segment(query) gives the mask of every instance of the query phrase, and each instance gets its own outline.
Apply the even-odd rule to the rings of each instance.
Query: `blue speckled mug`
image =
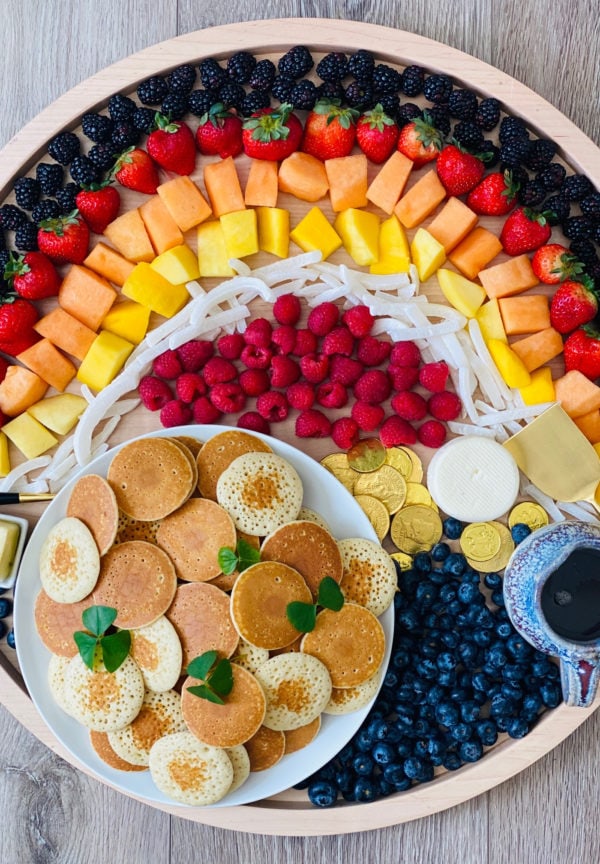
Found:
[[[504,593],[507,612],[513,624],[520,634],[538,650],[560,658],[562,694],[568,705],[586,707],[592,703],[597,690],[600,671],[600,525],[576,521],[567,521],[546,526],[532,533],[516,548],[505,570]]]

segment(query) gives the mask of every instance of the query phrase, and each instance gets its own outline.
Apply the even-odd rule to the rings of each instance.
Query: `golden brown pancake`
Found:
[[[287,730],[284,732],[285,738],[285,755],[298,751],[309,745],[316,737],[321,727],[321,717],[320,715],[309,723],[293,730]]]
[[[192,436],[175,436],[172,440],[177,441],[186,446],[190,451],[195,459],[203,446],[203,442],[196,438]]]
[[[147,770],[147,766],[135,765],[123,759],[115,752],[110,743],[108,737],[108,733],[90,730],[90,742],[93,748],[100,759],[112,768],[123,771],[142,771]]]
[[[313,596],[317,597],[319,584],[327,575],[339,583],[342,578],[343,571],[341,554],[336,540],[329,532],[314,522],[297,520],[286,524],[272,532],[263,542],[261,548],[261,560],[279,561],[292,567],[302,574]]]
[[[98,474],[88,474],[78,479],[74,485],[68,501],[66,515],[77,518],[83,522],[91,532],[98,547],[99,554],[103,555],[114,542],[117,533],[119,514],[115,493],[105,479]]]
[[[255,734],[244,745],[248,753],[250,764],[250,772],[257,772],[269,769],[279,762],[285,753],[285,736],[283,732],[270,729],[262,725]]]
[[[82,620],[82,613],[95,603],[91,597],[86,598],[76,603],[56,603],[42,588],[36,598],[34,608],[34,618],[37,631],[45,647],[54,654],[69,658],[74,656],[79,652],[73,637],[74,632],[85,629]]]
[[[198,470],[196,460],[197,453],[194,453],[190,447],[179,437],[170,437],[169,440],[176,444],[185,455],[191,467],[193,476],[192,487],[190,490],[190,496],[197,490],[198,476]]]
[[[180,639],[183,653],[182,666],[184,671],[194,658],[210,650],[217,650],[222,657],[231,657],[236,649],[239,637],[231,619],[229,597],[221,590],[205,583],[189,583],[179,585],[172,603],[166,613],[166,617],[173,625]]]
[[[217,482],[221,474],[231,463],[234,459],[243,454],[251,452],[272,452],[270,446],[260,439],[248,433],[238,430],[226,430],[216,435],[204,444],[197,456],[198,478],[198,488],[203,497],[216,501],[217,497],[216,492]]]

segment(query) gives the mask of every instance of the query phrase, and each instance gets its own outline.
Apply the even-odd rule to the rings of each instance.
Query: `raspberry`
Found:
[[[225,414],[230,413],[236,413],[240,411],[244,408],[246,400],[246,395],[243,391],[239,383],[231,381],[214,384],[208,395],[211,402],[219,411]]]
[[[241,415],[237,420],[237,427],[266,434],[270,434],[270,427],[268,421],[257,412],[255,411],[248,411]]]
[[[250,369],[267,369],[271,362],[272,356],[272,352],[269,348],[250,344],[244,347],[240,359],[245,366]]]
[[[349,450],[359,439],[359,427],[356,421],[349,417],[342,417],[333,422],[331,432],[331,436],[336,446],[343,450]]]
[[[181,345],[177,350],[177,354],[184,371],[189,372],[196,372],[214,355],[214,347],[212,342],[205,340],[191,340]]]
[[[155,411],[163,407],[165,404],[173,399],[173,394],[168,384],[163,380],[148,374],[140,380],[138,387],[138,391],[141,401],[148,410]]]
[[[327,417],[320,411],[315,409],[308,409],[300,413],[296,419],[295,428],[295,433],[298,438],[321,438],[328,437],[331,432],[331,423]]]
[[[445,388],[449,373],[448,365],[443,361],[424,364],[419,371],[419,383],[426,389],[433,393],[442,392]]]
[[[360,340],[357,351],[358,360],[366,366],[380,366],[390,355],[391,349],[391,345],[388,341],[384,341],[372,336],[365,336]]]
[[[421,351],[415,343],[408,341],[396,342],[392,349],[390,357],[390,363],[397,366],[408,367],[418,367],[421,362]]]
[[[450,421],[456,419],[460,414],[462,410],[462,404],[458,395],[450,391],[443,391],[434,394],[430,397],[427,403],[429,412],[435,419],[442,421]]]
[[[244,393],[248,396],[253,397],[258,396],[270,389],[270,382],[268,374],[264,369],[248,369],[241,372],[239,379],[239,383]]]
[[[177,399],[172,399],[163,406],[160,411],[160,421],[163,427],[173,427],[188,424],[191,420],[193,415],[190,407]]]
[[[356,399],[374,405],[382,403],[389,397],[391,390],[391,384],[388,376],[383,370],[368,370],[359,378],[354,387],[354,394]]]
[[[423,419],[426,415],[428,411],[426,400],[418,393],[411,391],[403,391],[395,395],[391,401],[391,406],[397,415],[408,421],[417,421]]]
[[[324,336],[328,333],[337,325],[339,318],[339,310],[335,303],[329,302],[323,302],[312,309],[308,316],[307,325],[308,329],[314,334],[318,336]]]
[[[243,335],[246,345],[251,345],[266,349],[270,346],[273,328],[270,322],[265,318],[257,318],[249,323]]]
[[[281,326],[273,330],[272,339],[272,343],[276,348],[277,354],[286,355],[293,353],[296,343],[296,329],[291,325],[281,325]]]
[[[287,418],[289,411],[289,404],[284,394],[276,391],[269,391],[260,395],[257,399],[256,405],[258,413],[265,419],[269,421],[276,422],[282,421]]]
[[[330,361],[330,369],[329,374],[332,381],[338,382],[344,386],[353,386],[364,371],[363,365],[358,361],[354,359],[340,355],[334,355]]]
[[[301,371],[307,381],[314,384],[318,384],[324,381],[327,376],[329,368],[329,358],[323,355],[313,353],[303,356],[300,361],[300,365]]]
[[[327,381],[319,385],[317,389],[316,396],[317,402],[324,407],[335,409],[343,407],[348,402],[348,396],[346,388],[338,382]]]
[[[178,399],[187,404],[194,402],[197,397],[206,395],[207,391],[207,386],[205,380],[198,373],[188,372],[184,372],[176,379],[176,394]]]
[[[285,294],[278,297],[273,304],[273,314],[277,322],[282,325],[295,325],[299,321],[301,314],[301,304],[299,298],[292,294]]]
[[[447,433],[445,427],[439,420],[428,420],[419,427],[417,434],[419,442],[424,445],[433,448],[438,448],[445,442]]]
[[[379,405],[370,405],[362,401],[358,401],[353,404],[351,411],[351,417],[355,420],[362,431],[372,431],[378,427],[383,420],[385,415],[384,409]]]
[[[277,355],[272,358],[270,371],[271,379],[271,386],[285,389],[297,381],[300,377],[301,372],[298,363],[290,357]]]
[[[308,354],[315,353],[317,349],[317,338],[309,329],[300,329],[296,331],[296,341],[292,354],[302,357]]]
[[[212,424],[219,420],[221,413],[211,402],[207,396],[200,396],[192,405],[193,418],[195,423],[200,424]]]
[[[289,405],[293,408],[303,411],[312,407],[315,400],[315,392],[313,386],[306,381],[300,381],[288,387],[286,395]]]
[[[419,375],[418,367],[414,366],[400,366],[388,365],[387,372],[391,380],[393,389],[397,391],[402,391],[409,390],[417,383]]]
[[[230,361],[216,356],[209,359],[205,365],[203,371],[204,378],[209,388],[217,384],[232,381],[237,377],[237,369]]]
[[[417,434],[413,427],[405,420],[396,415],[392,415],[385,420],[380,429],[379,433],[379,437],[382,443],[385,447],[389,447],[401,445],[412,445],[416,443],[417,439]]]
[[[171,349],[167,350],[153,360],[153,373],[163,379],[176,379],[183,371],[182,365],[177,352]]]
[[[217,341],[217,350],[222,357],[228,360],[235,360],[240,358],[243,349],[246,343],[242,334],[238,333],[234,333],[232,334],[226,334],[220,337]]]
[[[369,334],[374,323],[375,319],[366,305],[358,305],[346,310],[342,316],[342,322],[346,325],[353,336],[360,338]]]
[[[346,327],[340,326],[332,330],[324,337],[321,348],[322,353],[326,355],[342,355],[348,357],[353,353],[354,347],[354,338],[350,332]]]

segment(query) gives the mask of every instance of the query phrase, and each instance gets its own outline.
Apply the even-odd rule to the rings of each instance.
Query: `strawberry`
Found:
[[[434,125],[430,114],[424,110],[422,117],[410,122],[401,128],[397,145],[397,149],[414,162],[414,167],[418,168],[436,159],[443,146],[443,138],[441,133]]]
[[[573,277],[577,277],[583,272],[583,265],[570,253],[566,247],[558,243],[542,245],[535,253],[532,259],[532,269],[539,280],[546,284],[557,284]]]
[[[344,157],[351,153],[356,137],[356,121],[359,115],[356,109],[342,107],[340,101],[336,99],[324,99],[317,101],[313,109],[308,115],[305,126],[301,147],[303,151],[323,161],[332,158]]]
[[[139,148],[130,147],[119,156],[112,170],[115,179],[124,187],[147,194],[154,194],[160,182],[156,165],[147,152]]]
[[[553,295],[550,305],[550,320],[554,329],[563,334],[570,333],[577,328],[590,322],[596,315],[598,311],[598,299],[593,287],[593,281],[588,277],[581,277],[580,281],[570,280],[563,282]]]
[[[471,191],[479,182],[483,176],[485,169],[484,161],[454,144],[449,144],[442,150],[437,159],[436,168],[439,178],[448,194],[452,196],[458,196]]]
[[[299,149],[302,133],[302,125],[298,117],[293,113],[293,106],[284,102],[277,109],[267,108],[254,113],[243,125],[242,140],[244,151],[248,157],[272,161],[280,161]]]
[[[31,300],[38,300],[57,295],[60,284],[60,278],[51,260],[41,252],[32,251],[22,255],[16,256],[11,252],[4,273],[4,277],[19,296]]]
[[[0,307],[0,343],[15,343],[21,340],[30,338],[32,329],[39,317],[36,307],[27,299],[6,295],[2,300]]]
[[[501,231],[500,240],[506,253],[513,256],[536,250],[546,243],[551,235],[551,228],[544,213],[540,213],[524,207],[519,207],[507,217]]]
[[[78,211],[74,210],[68,215],[42,221],[39,228],[37,238],[39,251],[47,255],[53,262],[81,264],[87,255],[89,246],[90,232],[86,223]]]
[[[565,363],[565,367],[567,371],[577,370],[591,380],[600,379],[600,333],[591,326],[584,326],[574,331],[565,341],[563,354]]]
[[[13,357],[16,357],[24,351],[40,340],[40,336],[32,327],[25,331],[17,339],[5,341],[0,340],[0,352]]]
[[[155,128],[148,137],[146,144],[147,150],[152,159],[160,166],[166,170],[181,175],[189,175],[194,171],[196,162],[196,148],[193,133],[188,125],[180,121],[171,121],[168,117],[157,112],[155,116]]]
[[[224,104],[217,102],[207,112],[201,116],[199,125],[196,130],[196,144],[199,152],[205,155],[218,155],[223,159],[236,156],[243,151],[242,136],[242,120],[231,111],[225,108]]]
[[[512,172],[508,171],[496,172],[487,175],[470,192],[466,200],[467,206],[479,215],[490,215],[495,216],[506,215],[516,206],[516,194],[520,185],[513,180]]]
[[[109,223],[115,219],[119,212],[121,200],[118,190],[113,186],[105,184],[92,184],[91,186],[84,188],[76,195],[75,202],[78,209],[91,231],[97,234],[102,234]]]
[[[358,120],[356,130],[356,140],[359,147],[371,162],[378,164],[382,163],[389,157],[396,146],[399,134],[399,129],[395,121],[384,112],[382,105],[378,103],[375,108],[362,114]]]

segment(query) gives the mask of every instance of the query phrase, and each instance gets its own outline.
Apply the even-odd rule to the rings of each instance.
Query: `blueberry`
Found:
[[[338,758],[342,764],[347,764],[353,758],[354,754],[354,749],[351,741],[342,748],[337,755],[337,759]]]
[[[446,727],[453,727],[459,720],[459,711],[456,706],[449,702],[441,702],[436,706],[435,715],[437,722]]]
[[[510,715],[514,709],[514,702],[502,694],[500,693],[492,697],[490,705],[490,716],[497,718],[506,715]]]
[[[473,723],[479,718],[480,706],[473,700],[466,699],[460,706],[460,713],[462,721],[466,723]]]
[[[375,742],[386,740],[390,733],[391,727],[389,723],[382,719],[379,719],[369,724],[368,731]]]
[[[440,588],[439,595],[440,599],[444,604],[448,604],[452,602],[456,597],[456,590],[454,586],[450,584],[445,584]]]
[[[496,742],[498,737],[496,724],[490,719],[485,719],[478,722],[474,725],[475,732],[481,742],[485,746],[491,746]]]
[[[361,802],[367,802],[375,800],[378,794],[377,786],[374,780],[366,777],[360,777],[357,781],[354,787],[354,792],[355,800]]]
[[[447,672],[440,672],[438,676],[438,683],[445,687],[452,687],[456,680],[456,671],[449,671]]]
[[[463,762],[476,762],[483,756],[483,749],[482,745],[479,741],[473,740],[471,741],[467,741],[461,744],[459,748],[459,755]]]
[[[414,569],[423,574],[429,573],[432,569],[432,565],[430,555],[426,552],[418,552],[414,557],[413,561],[413,565]]]
[[[412,749],[410,745],[407,741],[403,741],[397,745],[396,750],[398,757],[404,759],[408,757],[411,753]]]
[[[434,758],[442,758],[447,750],[446,745],[444,741],[439,738],[431,737],[427,743],[427,749],[430,756]]]
[[[383,776],[386,781],[396,787],[401,783],[404,783],[407,779],[402,766],[395,762],[386,765],[383,770]]]
[[[414,756],[420,759],[427,760],[429,757],[427,745],[427,739],[422,738],[422,739],[416,741],[414,748]]]
[[[452,751],[448,751],[445,756],[443,760],[443,767],[447,770],[452,771],[456,770],[461,767],[462,761],[460,757],[456,752]]]
[[[382,776],[376,777],[376,789],[378,797],[384,797],[390,795],[396,791],[395,787],[387,782]]]
[[[374,741],[372,736],[367,730],[363,728],[356,734],[354,741],[356,748],[363,753],[370,751],[374,744]]]
[[[472,604],[476,598],[483,598],[479,590],[479,586],[472,582],[463,582],[459,587],[456,593],[457,599],[462,603],[466,605]]]
[[[414,756],[406,759],[403,764],[404,773],[409,778],[415,780],[420,779],[425,767],[424,761]]]
[[[338,791],[336,787],[333,783],[324,781],[319,781],[312,784],[308,787],[308,797],[312,804],[319,807],[331,807],[336,803],[338,795]]]
[[[354,779],[354,775],[352,771],[346,768],[344,768],[337,772],[335,778],[335,782],[340,792],[348,791],[353,787]]]
[[[412,608],[407,608],[409,609],[401,610],[397,616],[397,621],[400,626],[409,631],[417,629],[420,625],[419,616],[416,610]]]
[[[468,565],[464,556],[460,553],[456,553],[452,552],[443,563],[442,568],[445,572],[450,573],[455,576],[461,576],[465,571]]]
[[[443,527],[444,535],[449,539],[457,539],[461,536],[463,528],[463,524],[458,520],[450,517],[443,521]]]
[[[497,636],[504,640],[508,639],[514,631],[510,622],[502,621],[496,625],[495,630]]]
[[[440,562],[444,562],[451,552],[451,548],[447,543],[443,542],[437,542],[432,549],[430,554],[433,561]]]
[[[373,772],[374,766],[375,764],[373,759],[368,753],[361,753],[355,757],[352,762],[352,768],[357,775],[364,776],[370,776]]]
[[[519,634],[513,631],[512,635],[509,636],[506,641],[506,646],[508,651],[514,659],[521,661],[527,658],[531,655],[533,649]]]
[[[8,633],[7,638],[7,644],[13,649],[17,648],[16,647],[16,643],[15,638],[14,629],[11,628]]]
[[[459,643],[460,639],[458,632],[449,629],[441,635],[441,640],[444,645],[448,648],[456,648]]]
[[[438,593],[435,586],[428,580],[423,582],[417,587],[416,594],[416,601],[423,610],[429,608],[436,599]]]
[[[453,654],[447,651],[443,651],[438,654],[437,661],[437,665],[440,671],[450,671],[456,668],[456,661]]]
[[[480,647],[487,647],[491,644],[493,636],[490,630],[479,629],[473,632],[473,642]]]
[[[455,621],[453,615],[449,612],[440,615],[438,619],[438,623],[440,627],[444,630],[450,630],[454,628]],[[449,610],[452,605],[453,604],[449,604]]]
[[[516,739],[524,737],[529,732],[529,726],[525,719],[518,717],[510,719],[507,725],[507,729],[506,730],[510,737]]]
[[[478,651],[477,650],[477,646],[472,643],[464,641],[459,645],[457,650],[459,658],[463,663],[466,666],[473,663],[476,659]]]
[[[430,704],[426,703],[419,706],[418,716],[420,721],[433,721],[435,718],[435,708]]]
[[[432,680],[436,678],[438,673],[438,669],[435,663],[430,658],[423,658],[417,665],[417,670],[425,679]],[[425,692],[428,690],[428,686],[426,685],[421,688],[421,692]]]
[[[530,717],[535,717],[544,705],[539,694],[535,693],[529,693],[524,696],[522,706],[522,711]]]
[[[465,742],[472,736],[473,728],[471,724],[460,722],[453,726],[450,730],[451,738],[458,742]]]
[[[560,703],[562,698],[560,688],[555,682],[545,682],[540,686],[539,691],[544,705],[549,708],[557,707]]]
[[[484,583],[487,588],[493,589],[502,586],[502,578],[500,574],[496,573],[489,573],[484,575]]]
[[[523,688],[514,682],[506,682],[501,685],[500,692],[507,698],[517,702],[521,701],[524,696]]]
[[[492,601],[496,606],[501,607],[505,606],[504,595],[502,589],[497,589],[492,592],[491,597]]]
[[[402,650],[396,650],[392,656],[392,664],[393,668],[398,670],[403,669],[410,665],[410,656],[408,651]]]
[[[426,698],[427,704],[434,706],[441,702],[445,694],[445,689],[438,683],[431,686],[427,694]]]
[[[526,667],[518,664],[513,664],[507,663],[502,668],[502,678],[506,681],[522,681],[526,674]]]
[[[8,598],[0,598],[0,619],[8,617],[12,612],[13,605],[11,600]]]
[[[511,529],[511,535],[513,540],[517,545],[522,542],[525,538],[531,534],[531,528],[527,525],[523,523],[516,523]]]
[[[467,582],[479,585],[480,581],[480,576],[479,572],[469,567],[468,566],[461,576],[461,582]]]

